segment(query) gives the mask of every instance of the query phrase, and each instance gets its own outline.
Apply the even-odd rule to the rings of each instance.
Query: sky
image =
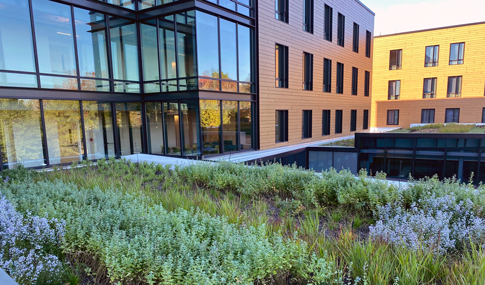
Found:
[[[485,0],[359,0],[376,13],[374,35],[382,35],[410,31],[477,22],[485,22]]]

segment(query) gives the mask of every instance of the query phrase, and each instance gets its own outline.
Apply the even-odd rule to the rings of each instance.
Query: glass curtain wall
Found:
[[[206,0],[213,3],[218,4],[223,7],[239,13],[245,16],[252,17],[252,0]],[[140,0],[139,5],[140,10],[154,7],[160,5],[171,3],[178,0]],[[100,1],[102,0],[97,0]]]
[[[162,92],[170,92],[177,91],[177,80],[166,80],[169,79],[177,79],[177,55],[176,51],[175,34],[175,24],[173,18],[175,17],[172,15],[159,19],[159,55],[160,73],[162,81]]]
[[[223,138],[224,152],[228,152],[237,151],[239,144],[238,121],[238,101],[222,101],[223,131]]]
[[[142,138],[142,124],[141,107],[141,103],[116,103],[116,115],[118,130],[118,139],[120,147],[120,151],[119,155],[123,156],[142,153],[142,147],[143,143]]]
[[[115,146],[113,125],[112,116],[111,104],[93,101],[82,101],[86,140],[87,160],[94,160],[111,157],[115,156]]]
[[[179,108],[178,103],[163,103],[163,109],[165,125],[165,129],[167,141],[166,140],[167,148],[167,155],[181,155],[181,146],[180,125],[180,121]]]
[[[201,100],[200,103],[201,115],[202,145],[203,155],[212,154],[216,154],[220,153],[220,138],[221,124],[220,101],[216,100]]]
[[[146,105],[147,127],[148,145],[148,153],[153,154],[165,154],[164,143],[164,132],[162,116],[162,104],[159,102],[147,102]]]
[[[252,124],[253,104],[250,102],[245,102],[241,101],[239,104],[240,127],[240,144],[241,150],[254,149],[253,144],[252,129],[253,131]]]
[[[183,131],[182,135],[184,144],[183,153],[184,156],[196,156],[200,155],[199,145],[199,107],[197,101],[187,101],[180,103],[180,114],[182,118]]]

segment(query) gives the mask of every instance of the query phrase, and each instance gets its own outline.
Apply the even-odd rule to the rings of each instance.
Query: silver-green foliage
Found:
[[[15,206],[18,211],[65,220],[65,233],[63,250],[68,253],[84,252],[100,259],[106,267],[111,281],[126,284],[139,282],[169,284],[228,284],[235,283],[248,284],[290,274],[312,281],[324,282],[329,275],[327,262],[310,254],[306,243],[286,240],[279,236],[269,237],[264,224],[256,228],[240,226],[228,223],[224,217],[213,217],[195,210],[168,212],[162,206],[151,203],[148,197],[128,195],[115,190],[85,189],[58,181],[43,181],[35,183],[22,182],[2,185],[1,191]]]

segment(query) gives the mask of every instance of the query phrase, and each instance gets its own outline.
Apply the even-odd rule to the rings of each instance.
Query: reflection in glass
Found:
[[[114,90],[115,92],[126,93],[140,93],[140,86],[138,83],[126,82],[121,82],[115,81],[114,84]]]
[[[81,79],[81,90],[86,91],[110,92],[110,86],[109,81],[104,80],[92,79]]]
[[[93,101],[83,101],[83,110],[85,130],[86,139],[87,159],[90,160],[100,159],[115,156],[115,148],[112,118],[111,104]]]
[[[74,8],[76,35],[80,75],[86,77],[109,78],[107,58],[106,41],[106,29],[105,16],[102,14],[78,8]]]
[[[114,79],[138,81],[139,80],[138,65],[137,40],[136,31],[136,25],[132,22],[114,17],[110,17],[110,28],[112,57],[113,73]]]
[[[156,5],[156,1],[154,0],[141,0],[139,3],[139,9],[144,9],[154,7]]]
[[[239,83],[239,92],[242,93],[251,93],[251,86],[253,86],[249,83]]]
[[[223,138],[224,152],[237,151],[238,149],[238,143],[239,139],[238,132],[238,110],[237,101],[222,101],[223,133]]]
[[[70,6],[61,4],[46,0],[37,0],[32,1],[36,40],[37,50],[39,65],[39,69],[41,73],[48,73],[66,75],[76,75],[76,66],[74,52],[74,46],[71,13]]]
[[[45,165],[45,161],[43,152],[43,148],[41,126],[41,118],[39,100],[5,99],[0,99],[0,144],[3,168],[8,169],[16,168],[20,162],[24,167],[36,167]]]
[[[78,90],[78,82],[77,78],[62,77],[50,76],[40,76],[40,78],[41,88],[56,89],[74,90]]]
[[[145,24],[141,24],[141,41],[143,72],[144,81],[158,80],[160,79],[159,72],[159,67],[157,51],[157,34],[156,27],[151,25]]]
[[[183,156],[195,156],[200,155],[199,144],[199,138],[198,105],[197,101],[190,101],[186,102],[181,102],[180,105],[183,127],[183,137],[184,143]]]
[[[13,87],[20,87],[37,88],[37,79],[35,75],[12,73],[10,73],[0,72],[0,86]]]
[[[250,13],[250,9],[244,6],[240,5],[238,5],[237,11],[242,14],[249,17],[251,16]]]
[[[144,84],[144,92],[147,93],[156,93],[160,92],[160,83],[158,82],[154,82],[156,83],[148,83]]]
[[[81,161],[83,158],[83,149],[80,116],[80,108],[79,101],[45,100],[43,102],[47,142],[50,165],[65,163],[71,163],[77,161]]]
[[[148,137],[148,154],[164,154],[164,134],[162,118],[162,107],[161,103],[157,102],[147,102],[146,105],[147,127]]]
[[[179,91],[194,90],[195,90],[198,88],[197,79],[195,78],[191,78],[189,79],[183,79],[179,80]]]
[[[175,80],[169,80],[167,81],[162,81],[161,86],[162,89],[161,92],[173,92],[177,91],[177,81]]]
[[[201,77],[203,78],[199,78],[199,89],[204,90],[210,90],[219,91],[220,89],[220,81],[218,80],[212,80],[207,78]]]
[[[177,15],[177,40],[178,58],[177,56],[178,64],[178,74],[179,78],[190,77],[197,76],[197,57],[195,29],[196,29],[195,11],[188,11]],[[215,43],[217,44],[217,40]]]
[[[234,2],[230,0],[219,0],[219,5],[223,6],[224,7],[234,11],[236,10],[236,6],[235,2]]]
[[[118,128],[118,139],[120,146],[120,156],[124,156],[133,154],[137,154],[142,152],[142,130],[141,107],[141,103],[116,103],[116,116]]]
[[[239,25],[238,26],[238,36],[239,70],[239,81],[251,82],[251,64],[252,60],[251,59],[251,32],[249,28]]]
[[[203,146],[203,154],[216,154],[220,153],[219,142],[220,144],[220,137],[221,115],[220,101],[216,100],[200,100],[201,119],[201,123]]]
[[[200,77],[208,77],[219,78],[219,68],[218,25],[218,21],[217,17],[209,15],[203,12],[197,11],[197,50],[199,55],[201,55],[198,62],[199,74]]]
[[[135,1],[129,0],[106,0],[102,2],[106,2],[115,5],[120,6],[125,8],[134,9],[135,9],[134,2]]]
[[[244,102],[239,102],[240,110],[240,140],[241,150],[253,149],[252,140],[252,102]]]
[[[221,79],[228,79],[237,80],[237,62],[236,29],[236,25],[235,23],[220,19],[220,36],[221,42],[220,46],[221,50]],[[235,92],[237,92],[237,84]]]
[[[30,17],[28,0],[0,0],[0,69],[22,71],[34,72],[35,70],[33,49]],[[0,75],[0,82],[2,81]]]
[[[160,57],[161,79],[169,79],[177,77],[176,70],[176,60],[175,41],[175,37],[173,16],[168,16],[159,20],[159,37]]]
[[[231,92],[237,92],[238,83],[234,81],[221,81],[221,83],[222,91]]]
[[[179,112],[178,103],[163,103],[163,108],[167,141],[167,155],[181,155],[180,131]]]

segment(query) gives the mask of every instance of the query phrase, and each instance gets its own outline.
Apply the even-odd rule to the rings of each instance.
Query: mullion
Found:
[[[33,11],[32,0],[29,0],[29,10],[31,26],[32,39],[33,43],[34,58],[35,64],[36,73],[37,85],[38,88],[41,88],[40,74],[38,57],[37,46],[35,32],[35,27],[34,22]]]
[[[74,45],[74,49],[76,66],[76,70],[77,76],[76,75],[78,88],[79,92],[81,89],[80,70],[79,65],[79,60],[77,44],[76,30],[75,23],[74,12],[74,8],[71,4],[70,8],[71,12],[71,17],[72,21],[71,22],[72,26],[72,30]]]

